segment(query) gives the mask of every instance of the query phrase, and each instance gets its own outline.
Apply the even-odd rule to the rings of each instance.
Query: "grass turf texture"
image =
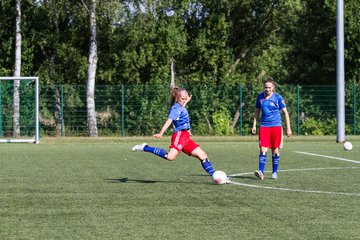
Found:
[[[198,161],[181,154],[175,162],[169,162],[147,153],[129,151],[132,145],[145,141],[167,149],[170,141],[154,141],[148,138],[90,139],[69,139],[63,140],[43,139],[40,145],[26,144],[2,144],[0,148],[1,157],[0,162],[0,239],[359,239],[360,209],[360,164],[296,153],[300,151],[360,161],[360,139],[351,139],[354,147],[352,151],[344,151],[341,144],[335,142],[334,138],[291,138],[285,141],[284,148],[281,152],[280,170],[295,170],[279,172],[279,179],[275,180],[270,179],[271,173],[267,172],[265,181],[259,181],[252,173],[258,167],[258,156],[257,141],[253,138],[194,138],[208,154],[215,168],[231,174],[242,174],[231,179],[235,182],[258,186],[257,188],[232,184],[226,185],[213,185]],[[298,192],[260,188],[259,187],[280,188],[302,190]],[[266,171],[271,171],[271,157],[269,153]],[[318,191],[313,193],[303,191]]]

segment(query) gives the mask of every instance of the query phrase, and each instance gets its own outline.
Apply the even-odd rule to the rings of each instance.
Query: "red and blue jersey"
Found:
[[[176,102],[176,103],[172,105],[171,109],[169,110],[168,119],[172,119],[173,121],[174,132],[177,132],[183,130],[189,130],[190,128],[190,120],[189,115],[187,109],[183,106]]]
[[[272,127],[273,126],[282,126],[281,115],[280,113],[281,109],[285,108],[286,106],[285,102],[280,94],[274,93],[267,99],[266,98],[264,91],[263,93],[259,94],[257,98],[255,106],[257,109],[261,109],[261,117],[260,126]]]

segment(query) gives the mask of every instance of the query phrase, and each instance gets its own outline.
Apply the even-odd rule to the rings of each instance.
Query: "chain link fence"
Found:
[[[170,99],[170,89],[168,85],[142,85],[96,86],[95,97],[97,116],[97,123],[99,136],[148,136],[158,132],[161,128],[167,117]],[[185,86],[193,97],[188,106],[192,127],[192,133],[198,135],[250,135],[252,125],[255,101],[258,94],[263,91],[262,86],[255,87],[243,85],[233,86]],[[277,87],[277,92],[283,96],[286,102],[291,121],[293,133],[299,135],[336,135],[336,85],[283,85]],[[62,85],[50,87],[41,86],[40,94],[41,136],[87,136],[86,86],[78,86]],[[358,85],[346,85],[346,133],[356,135],[359,131],[359,114],[360,116]]]

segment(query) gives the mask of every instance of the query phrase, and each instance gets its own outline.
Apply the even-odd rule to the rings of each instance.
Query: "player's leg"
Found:
[[[259,167],[257,171],[255,171],[255,176],[256,176],[261,180],[263,180],[265,176],[264,174],[266,165],[267,157],[267,152],[268,148],[262,147],[260,149],[259,158],[258,156],[259,163]]]
[[[167,160],[168,154],[168,153],[165,149],[157,147],[153,147],[146,144],[148,143],[141,143],[143,144],[135,145],[136,146],[132,147],[132,151],[140,151],[149,152],[154,154],[158,156]]]
[[[278,174],[277,173],[280,160],[280,153],[279,153],[281,146],[282,148],[283,140],[283,131],[282,127],[274,127],[273,129],[271,142],[272,152],[272,177],[273,179],[277,179],[278,178]]]
[[[200,160],[202,166],[205,171],[211,176],[213,175],[214,171],[214,169],[207,155],[200,147],[201,146],[197,146],[191,153],[191,157],[192,156]]]
[[[259,178],[261,180],[263,180],[265,176],[264,175],[266,165],[267,157],[267,152],[269,147],[270,141],[269,133],[270,134],[269,128],[265,127],[260,127],[259,132],[259,143],[260,151],[258,159],[259,167],[257,171],[255,171],[255,176]]]
[[[199,159],[203,169],[211,176],[213,175],[214,171],[214,169],[207,155],[200,147],[197,143],[190,139],[190,135],[189,138],[183,148],[182,151],[188,155],[196,158]]]
[[[170,161],[175,160],[177,156],[180,152],[182,147],[181,142],[181,140],[179,143],[179,138],[180,140],[184,138],[184,135],[182,131],[178,132],[173,133],[169,152],[162,148],[155,147],[149,146],[145,143],[137,145],[132,148],[132,151],[143,151],[152,153],[166,160]]]
[[[279,148],[274,148],[276,149],[272,149],[272,177],[273,179],[277,179],[278,178],[277,173],[280,160]]]
[[[179,152],[178,150],[174,148],[170,148],[169,152],[168,152],[166,160],[171,161],[175,160],[177,157],[179,153]]]

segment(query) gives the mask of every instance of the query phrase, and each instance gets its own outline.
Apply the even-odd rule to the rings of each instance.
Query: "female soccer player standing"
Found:
[[[161,138],[167,129],[173,124],[174,131],[172,135],[170,149],[168,152],[161,148],[148,146],[147,143],[136,145],[132,148],[132,151],[143,151],[152,153],[156,155],[169,161],[175,160],[178,155],[181,151],[200,160],[202,166],[207,173],[211,176],[213,175],[214,171],[213,167],[208,158],[207,154],[201,149],[199,145],[190,138],[190,120],[188,112],[185,106],[191,99],[186,89],[175,87],[172,90],[171,107],[169,111],[168,118],[165,123],[164,123],[160,132],[152,136],[156,138]]]
[[[290,137],[292,134],[289,115],[287,111],[285,102],[280,94],[275,93],[275,81],[271,78],[264,81],[264,91],[257,96],[252,130],[252,134],[256,134],[256,124],[261,110],[261,117],[259,131],[259,145],[260,149],[259,160],[259,169],[254,174],[261,180],[265,179],[264,173],[267,157],[267,152],[269,148],[272,149],[272,178],[277,180],[277,172],[280,159],[279,149],[282,148],[283,140],[283,131],[281,117],[280,113],[283,112],[285,116],[286,132],[287,137]]]

